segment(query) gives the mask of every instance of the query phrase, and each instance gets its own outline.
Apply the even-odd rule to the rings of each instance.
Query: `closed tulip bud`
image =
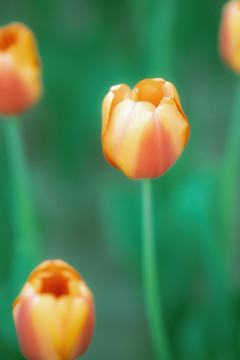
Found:
[[[20,23],[13,23],[0,29],[0,114],[5,115],[16,115],[26,110],[38,101],[42,93],[41,68],[37,50],[33,34],[26,26]]]
[[[123,84],[111,87],[109,92],[103,100],[102,113],[102,144],[105,157],[110,164],[117,168],[122,170],[127,176],[133,179],[152,178],[158,177],[162,175],[174,164],[181,154],[188,140],[189,134],[189,125],[182,109],[176,88],[171,83],[159,78],[154,79],[147,79],[141,81],[131,90],[127,85]]]
[[[46,261],[39,265],[30,275],[20,294],[13,304],[13,315],[19,343],[22,352],[27,359],[32,360],[73,360],[82,355],[88,347],[93,334],[94,324],[94,307],[92,294],[80,276],[74,269],[64,262],[60,260]]]
[[[220,54],[225,63],[237,73],[240,74],[240,1],[230,1],[223,7],[222,18],[220,27],[219,40],[219,48]]]

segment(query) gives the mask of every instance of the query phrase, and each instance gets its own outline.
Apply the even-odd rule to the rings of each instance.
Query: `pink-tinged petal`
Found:
[[[154,112],[140,112],[136,114],[132,121],[131,125],[127,129],[122,140],[119,155],[119,159],[120,167],[127,176],[134,179],[147,178],[154,178],[162,175],[173,165],[180,155],[186,143],[189,133],[189,126],[186,120],[178,109],[173,99],[172,104],[160,105]]]
[[[155,112],[150,112],[144,115],[136,117],[132,128],[128,128],[123,139],[121,149],[119,156],[120,160],[121,168],[127,176],[133,179],[150,178],[154,178],[161,175],[172,165],[173,159],[175,159],[175,155],[174,150],[167,132],[161,123],[157,121]]]
[[[148,128],[148,133],[143,136],[140,143],[139,147],[139,151],[138,158],[136,161],[137,165],[136,169],[135,178],[154,178],[162,175],[172,166],[176,159],[176,155],[168,133],[162,123],[158,121],[156,114],[157,113],[153,113],[153,119],[154,124]],[[164,158],[160,155],[164,153]]]
[[[220,29],[219,38],[219,50],[222,57],[224,61],[228,64],[230,64],[231,58],[231,49],[232,47],[230,41],[230,32],[229,34],[230,27],[230,22],[229,24],[230,17],[227,16],[227,10],[224,6],[223,11],[223,17]]]
[[[128,86],[124,84],[122,84],[111,87],[108,93],[105,97],[103,101],[102,110],[102,120],[103,118],[102,125],[102,136],[104,135],[107,128],[110,115],[111,111],[113,108],[115,106],[120,102],[130,97],[131,91],[131,90]]]
[[[33,34],[27,27],[19,23],[14,23],[0,28],[0,113],[7,115],[17,114],[33,106],[39,99],[42,93],[41,67]]]
[[[13,316],[18,338],[20,348],[25,357],[32,360],[41,360],[41,355],[33,325],[30,309],[34,300],[35,295],[33,294],[28,297],[24,298],[19,302],[16,305],[13,310]]]
[[[148,173],[148,153],[142,154],[140,162],[139,164],[139,153],[142,152],[141,145],[144,138],[148,138],[149,130],[154,126],[153,118],[153,114],[155,110],[155,106],[147,102],[140,102],[135,104],[135,108],[131,116],[131,123],[126,128],[121,139],[121,143],[119,149],[118,157],[119,161],[119,166],[122,170],[128,177],[136,179],[139,178],[138,171],[137,169],[142,166],[147,166],[146,171]],[[154,143],[154,139],[151,139],[150,143],[153,144]],[[155,132],[150,130],[151,134]],[[152,177],[151,173],[149,177]],[[145,174],[142,176],[145,177]]]
[[[219,48],[220,54],[222,58],[236,73],[240,73],[240,36],[239,38],[240,30],[240,1],[230,1],[224,6],[222,15],[222,19],[219,34]]]
[[[31,106],[33,99],[32,94],[29,90],[29,88],[21,76],[11,68],[2,65],[0,75],[0,110],[2,114],[7,115],[11,114],[12,115],[17,114],[21,112],[25,109]],[[1,56],[0,59],[1,62]]]
[[[120,159],[120,149],[122,146],[122,142],[124,138],[125,132],[128,131],[129,127],[132,128],[132,124],[135,120],[136,116],[144,116],[145,112],[154,111],[155,107],[151,104],[146,102],[140,102],[136,103],[131,100],[125,100],[117,105],[113,110],[110,118],[108,130],[105,134],[103,141],[103,147],[104,151],[111,160],[115,165],[116,167],[121,168]],[[129,156],[131,159],[132,154],[134,150],[129,149]]]

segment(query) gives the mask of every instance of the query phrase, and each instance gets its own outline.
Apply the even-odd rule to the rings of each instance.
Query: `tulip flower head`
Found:
[[[181,106],[177,91],[173,84],[160,78],[141,80],[132,90],[124,84],[113,86],[103,100],[102,113],[102,144],[105,157],[110,164],[117,168],[122,170],[127,176],[133,179],[152,178],[158,177],[162,175],[174,164],[181,154],[188,140],[189,134],[189,125]]]
[[[16,115],[26,110],[35,104],[39,99],[42,93],[41,69],[40,62],[33,34],[26,26],[20,23],[13,23],[8,26],[0,27],[0,115]]]
[[[13,315],[19,343],[22,352],[27,359],[32,360],[73,360],[82,355],[88,347],[93,334],[94,324],[94,307],[92,294],[80,276],[74,269],[64,262],[60,260],[46,261],[39,265],[30,275],[20,294],[13,304]]]
[[[223,7],[222,18],[220,27],[219,40],[219,51],[222,58],[224,62],[238,74],[240,74],[240,1],[230,1]]]

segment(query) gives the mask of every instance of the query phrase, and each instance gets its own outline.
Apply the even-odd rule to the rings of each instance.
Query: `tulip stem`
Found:
[[[236,239],[237,204],[238,180],[240,153],[240,79],[238,79],[232,110],[229,130],[227,136],[225,150],[223,158],[221,173],[221,186],[220,190],[221,194],[221,205],[222,217],[221,222],[223,226],[223,240],[228,248],[228,251],[224,251],[227,255],[230,264],[235,253]]]
[[[13,275],[19,279],[27,276],[32,267],[40,260],[39,237],[39,233],[32,201],[31,186],[29,178],[29,171],[26,160],[23,146],[20,126],[21,124],[19,119],[13,117],[7,118],[3,121],[6,139],[9,161],[10,166],[12,193],[11,195],[12,211],[14,223],[15,249],[15,255],[14,264],[15,270]]]
[[[142,225],[143,240],[142,255],[143,279],[145,303],[148,321],[153,344],[155,349],[156,355],[159,360],[170,360],[166,333],[163,316],[162,306],[160,297],[159,280],[157,267],[156,252],[154,238],[152,204],[151,183],[151,179],[142,180]]]

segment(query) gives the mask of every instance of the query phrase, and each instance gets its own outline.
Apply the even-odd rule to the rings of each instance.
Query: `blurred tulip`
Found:
[[[110,164],[117,168],[122,170],[127,176],[133,179],[150,178],[158,177],[162,175],[174,164],[181,154],[188,140],[189,134],[189,125],[181,106],[177,91],[173,84],[160,78],[148,79],[140,81],[132,90],[126,85],[122,84],[111,87],[109,92],[103,100],[102,113],[102,144],[105,157]]]
[[[223,7],[222,18],[220,27],[219,40],[219,48],[220,54],[225,63],[230,67],[237,73],[240,74],[240,1],[230,1]]]
[[[94,324],[94,308],[92,294],[80,276],[74,269],[64,262],[60,260],[46,261],[39,265],[30,275],[20,294],[13,304],[13,317],[21,350],[25,357],[30,360],[72,360],[82,355],[87,349],[93,334]]]
[[[38,101],[42,93],[41,68],[37,50],[33,34],[26,26],[20,23],[13,23],[11,24],[0,28],[0,114],[5,115],[16,115],[26,110]]]

